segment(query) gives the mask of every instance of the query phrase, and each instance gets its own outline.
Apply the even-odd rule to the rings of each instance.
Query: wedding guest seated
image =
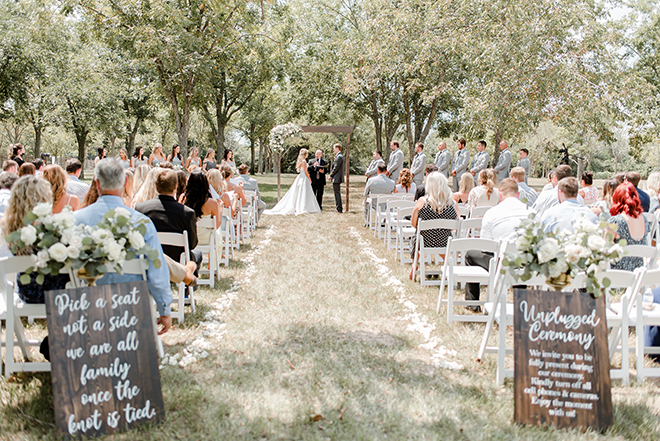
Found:
[[[18,176],[21,177],[27,175],[35,175],[36,168],[35,168],[34,164],[28,162],[24,162],[19,168],[18,172]]]
[[[536,212],[538,217],[542,217],[545,211],[559,204],[557,184],[563,179],[572,176],[572,170],[570,166],[566,165],[560,165],[554,170],[551,183],[553,187],[551,190],[541,192],[535,202],[532,206],[532,210]],[[580,205],[584,205],[582,197],[577,194],[577,201]]]
[[[177,175],[177,191],[176,189],[177,200],[182,203],[183,197],[187,183],[187,177],[186,173],[182,170],[178,170],[176,171]]]
[[[166,263],[165,256],[158,240],[156,230],[150,219],[142,214],[125,206],[121,198],[125,183],[125,175],[123,165],[117,160],[113,158],[106,158],[99,161],[95,168],[95,174],[97,190],[100,196],[98,200],[93,204],[74,212],[74,216],[79,224],[93,226],[100,222],[108,211],[121,207],[128,210],[131,214],[134,221],[146,220],[146,232],[144,236],[145,242],[158,252],[158,257],[161,263]],[[152,261],[147,270],[147,280],[150,293],[154,299],[159,313],[158,323],[164,325],[159,334],[163,334],[170,329],[172,322],[170,314],[173,297],[169,282],[170,276],[167,264],[162,264],[157,270]],[[140,276],[136,275],[110,273],[97,281],[97,285],[128,282],[140,280]]]
[[[583,217],[594,223],[597,223],[597,217],[592,211],[577,200],[579,186],[578,185],[577,179],[569,176],[562,179],[557,186],[559,204],[545,211],[541,218],[545,232],[569,230],[573,232],[573,225],[578,218]]]
[[[649,212],[653,213],[657,210],[660,205],[660,172],[653,172],[648,175],[646,186],[646,191],[650,198]]]
[[[42,159],[41,158],[37,158],[32,161],[32,163],[35,168],[35,174],[38,178],[39,177],[41,176],[46,165]]]
[[[19,178],[16,174],[7,172],[0,174],[0,217],[4,216],[5,211],[8,205],[11,194],[11,189],[14,184]]]
[[[372,211],[376,211],[376,207],[371,204],[367,203],[367,198],[373,195],[391,194],[395,188],[395,183],[387,175],[387,165],[383,162],[378,165],[377,170],[377,175],[369,179],[365,187],[364,194],[365,199],[364,204],[365,226],[368,226],[369,218],[369,207],[371,206]],[[381,205],[381,210],[386,208],[386,205]]]
[[[412,180],[413,176],[408,168],[403,168],[400,173],[399,178],[394,190],[394,193],[415,194],[416,192],[416,184]]]
[[[130,207],[133,206],[133,202],[134,194],[133,190],[134,186],[134,173],[129,169],[125,169],[126,177],[126,183],[122,197],[125,205]]]
[[[469,173],[465,173],[461,178],[459,185],[459,190],[452,195],[452,199],[457,203],[467,204],[469,195],[472,190],[475,186],[475,181],[473,175]]]
[[[72,210],[78,209],[80,202],[77,196],[66,193],[66,189],[67,179],[66,174],[62,168],[58,165],[49,165],[44,169],[43,177],[51,186],[53,201],[53,213],[59,213],[67,206]]]
[[[150,170],[140,188],[136,193],[133,200],[133,204],[136,205],[142,202],[156,198],[158,194],[156,187],[156,180],[158,176],[162,173],[168,169],[160,167],[155,167]]]
[[[416,228],[420,220],[446,219],[458,219],[459,216],[456,208],[455,203],[451,197],[451,191],[448,184],[447,178],[442,174],[438,172],[433,172],[426,177],[425,191],[426,195],[418,200],[415,205],[411,219],[411,224]],[[446,247],[448,239],[452,234],[450,229],[434,229],[421,232],[426,247]],[[416,239],[416,235],[412,237],[411,246],[411,257],[415,260]],[[412,279],[415,269],[413,265],[409,278]]]
[[[141,188],[152,168],[145,164],[141,164],[135,168],[134,175],[134,180],[133,191],[134,197]]]
[[[498,240],[510,240],[515,237],[515,233],[522,220],[529,217],[531,211],[526,205],[518,199],[519,193],[519,184],[516,180],[509,178],[504,178],[499,186],[503,200],[484,214],[482,221],[480,238]],[[488,270],[490,260],[495,254],[476,250],[471,250],[466,253],[466,264],[470,266],[478,266]],[[480,300],[480,283],[466,283],[466,300]],[[480,307],[476,306],[466,308],[479,313]],[[524,171],[523,167],[514,167]]]
[[[238,179],[243,183],[244,190],[256,192],[258,198],[257,201],[257,219],[259,219],[262,213],[265,209],[267,205],[260,198],[260,193],[257,180],[249,176],[249,169],[246,164],[242,164],[238,167],[239,175]]]
[[[641,177],[639,173],[635,171],[628,171],[625,176],[625,180],[633,185],[638,194],[638,197],[640,201],[642,208],[644,212],[649,212],[650,204],[650,199],[649,195],[645,192],[638,188],[639,180],[640,182]]]
[[[25,226],[23,219],[39,203],[52,203],[52,193],[48,182],[32,175],[27,175],[18,179],[13,185],[8,205],[5,214],[2,219],[2,233],[3,237]],[[69,276],[65,274],[54,276],[46,275],[43,284],[38,284],[35,279],[36,274],[33,273],[32,281],[25,285],[20,282],[20,278],[17,276],[17,287],[19,298],[26,303],[44,303],[44,295],[45,291],[56,289],[63,289],[69,280]],[[15,255],[29,255],[33,253],[30,248],[19,250]],[[11,256],[9,250],[5,249],[2,254],[6,256]]]
[[[613,195],[613,204],[610,210],[611,216],[607,223],[614,224],[618,227],[615,233],[615,243],[621,239],[625,239],[628,245],[648,245],[647,234],[649,226],[644,217],[640,200],[634,185],[630,182],[625,182],[617,187]],[[642,257],[623,257],[617,262],[611,264],[611,268],[631,271],[644,265]]]
[[[539,194],[553,189],[554,187],[553,182],[554,174],[554,170],[553,170],[548,173],[547,181],[548,181],[544,186]]]
[[[578,193],[583,199],[585,205],[591,205],[596,202],[599,196],[598,188],[593,187],[593,173],[589,172],[584,172],[581,178],[581,187]]]
[[[438,171],[438,167],[433,163],[431,163],[426,165],[425,172],[425,179],[427,178],[429,174],[435,171]],[[425,194],[425,187],[424,182],[422,185],[418,186],[417,190],[415,194],[415,201],[417,201],[421,196],[422,198]]]
[[[79,160],[75,158],[70,158],[65,163],[65,170],[68,176],[67,187],[67,193],[77,196],[81,200],[83,199],[90,188],[88,184],[83,183],[79,178],[82,171],[82,166]]]
[[[607,221],[610,217],[610,209],[613,203],[612,198],[615,191],[619,184],[617,180],[611,179],[604,181],[600,199],[593,204],[590,208],[598,217],[601,220]]]
[[[18,165],[15,161],[11,160],[5,160],[3,163],[3,170],[2,174],[6,173],[10,173],[17,174],[18,172]]]
[[[231,194],[227,192],[227,181],[224,179],[221,170],[213,169],[206,174],[209,184],[209,188],[212,198],[219,203],[219,210],[220,212],[222,207],[231,209],[231,217],[233,218],[238,207],[238,199],[235,194]]]
[[[232,192],[236,195],[242,207],[247,203],[242,183],[237,184],[230,181],[233,176],[233,171],[228,162],[224,162],[220,167],[220,170],[224,179],[225,179],[226,187],[225,187],[227,192]],[[228,152],[232,152],[229,149]]]
[[[510,177],[516,181],[518,185],[518,189],[519,193],[518,199],[524,203],[528,206],[532,206],[536,200],[538,196],[535,190],[529,186],[526,182],[526,173],[524,168],[518,166],[513,168],[510,172]]]
[[[195,172],[190,174],[187,184],[183,203],[195,213],[197,221],[200,219],[215,217],[215,229],[221,228],[223,224],[222,213],[218,202],[212,198],[209,189],[209,183],[206,175],[201,172]],[[196,230],[200,245],[209,245],[211,236],[213,230],[209,228],[201,227],[196,223]],[[221,244],[217,244],[219,248]]]
[[[175,194],[178,181],[176,172],[167,169],[156,177],[155,187],[158,193],[158,197],[135,205],[135,210],[150,218],[158,232],[180,233],[187,232],[190,253],[189,260],[195,262],[197,272],[202,262],[202,253],[193,250],[198,245],[197,226],[197,218],[194,210],[176,201]],[[163,253],[178,263],[184,248],[167,245],[162,245]]]
[[[491,207],[497,205],[500,200],[500,193],[496,186],[497,178],[493,169],[486,169],[481,171],[480,171],[478,180],[479,185],[470,191],[467,204],[469,208],[482,207]]]

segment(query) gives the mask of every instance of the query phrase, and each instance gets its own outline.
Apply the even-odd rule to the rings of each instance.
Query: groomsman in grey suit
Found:
[[[404,156],[403,152],[399,149],[399,143],[396,141],[392,141],[390,145],[392,152],[390,156],[389,161],[387,168],[387,173],[388,177],[396,183],[398,180],[400,171],[403,168]]]
[[[373,159],[367,169],[365,175],[368,179],[376,175],[378,170],[378,164],[384,164],[384,160],[382,158],[382,152],[379,150],[375,150],[373,153]]]
[[[368,226],[369,216],[369,211],[371,204],[367,203],[367,199],[369,195],[390,194],[395,190],[395,182],[387,177],[387,168],[383,161],[383,163],[378,165],[377,174],[378,175],[368,180],[364,192],[365,199],[364,203],[365,225]],[[370,208],[376,209],[375,206]]]
[[[440,142],[438,148],[438,152],[435,157],[434,163],[437,167],[437,171],[443,174],[448,178],[449,172],[450,154],[448,150],[445,142]]]
[[[520,157],[520,161],[518,161],[517,166],[524,168],[526,173],[525,178],[525,184],[527,184],[527,180],[530,172],[530,165],[531,167],[530,161],[528,157],[528,151],[526,148],[522,148],[519,152]]]
[[[420,142],[414,146],[416,154],[412,162],[410,169],[412,175],[413,175],[412,179],[417,188],[423,183],[424,179],[424,175],[426,163],[426,156],[423,152],[424,144]]]
[[[474,177],[476,187],[478,184],[478,175],[480,171],[486,169],[488,165],[489,161],[489,154],[485,151],[486,147],[486,143],[484,140],[480,140],[477,145],[478,152],[475,156],[471,164],[470,168],[470,172]]]
[[[343,211],[341,192],[341,183],[343,183],[344,177],[344,158],[341,152],[341,144],[334,144],[333,149],[335,156],[331,172],[329,178],[333,184],[334,195],[336,204],[336,213],[342,213]]]
[[[470,157],[469,153],[466,149],[466,140],[462,138],[458,140],[457,146],[459,150],[455,154],[452,163],[452,169],[451,173],[454,178],[452,183],[453,191],[458,192],[460,180],[463,174],[467,171],[467,167],[469,163]]]
[[[511,153],[508,149],[508,143],[506,140],[502,140],[499,146],[501,152],[497,163],[493,170],[496,172],[498,182],[508,177],[509,177],[510,167],[512,157]]]

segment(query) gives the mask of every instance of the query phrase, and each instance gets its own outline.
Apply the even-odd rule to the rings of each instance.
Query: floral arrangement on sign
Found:
[[[516,246],[517,255],[507,254],[503,262],[505,269],[517,280],[526,281],[536,275],[544,275],[549,286],[559,287],[568,285],[573,277],[579,272],[586,273],[586,290],[595,297],[601,296],[601,287],[596,274],[607,269],[611,263],[618,261],[624,254],[623,248],[626,244],[625,240],[614,243],[616,225],[608,225],[605,221],[597,225],[584,218],[575,221],[573,233],[567,230],[560,232],[544,232],[542,223],[533,214],[527,219],[522,220],[517,232]],[[604,277],[603,282],[604,287],[609,286],[610,280]]]
[[[133,222],[129,211],[122,207],[107,212],[102,221],[93,227],[76,224],[74,216],[68,208],[57,214],[52,214],[52,204],[40,203],[26,215],[23,221],[25,226],[5,236],[13,254],[30,252],[34,265],[26,270],[20,279],[23,284],[29,283],[33,272],[37,273],[35,280],[39,284],[43,284],[45,275],[56,275],[68,264],[75,270],[83,270],[92,277],[98,277],[112,269],[121,274],[123,262],[133,259],[137,255],[146,255],[158,269],[161,264],[158,258],[158,252],[145,243],[144,238],[146,231],[145,220]]]
[[[270,148],[274,151],[279,153],[283,153],[286,140],[302,131],[301,127],[295,124],[289,122],[283,125],[279,125],[274,127],[270,132]]]

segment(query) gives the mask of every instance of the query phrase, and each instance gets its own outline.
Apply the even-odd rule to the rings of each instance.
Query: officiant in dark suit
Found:
[[[308,164],[308,171],[311,181],[311,185],[319,206],[322,210],[322,202],[324,190],[326,182],[325,172],[328,164],[326,160],[322,158],[322,150],[317,150],[315,154],[315,158],[311,159]]]

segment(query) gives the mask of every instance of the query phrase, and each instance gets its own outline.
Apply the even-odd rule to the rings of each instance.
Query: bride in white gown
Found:
[[[264,215],[296,215],[308,213],[318,213],[321,211],[311,186],[311,180],[308,173],[306,158],[308,153],[307,149],[302,148],[299,153],[296,164],[296,169],[299,173],[294,182],[282,199],[278,202],[274,208],[263,212]]]

